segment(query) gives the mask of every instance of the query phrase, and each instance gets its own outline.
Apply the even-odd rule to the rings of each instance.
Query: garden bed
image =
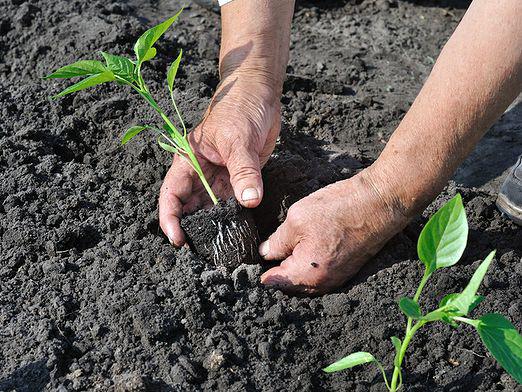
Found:
[[[266,264],[244,264],[229,273],[183,249],[173,249],[159,231],[156,199],[170,158],[145,136],[122,148],[118,145],[121,132],[138,118],[154,118],[139,98],[117,86],[106,86],[50,103],[57,86],[39,78],[57,67],[104,49],[124,54],[145,28],[174,13],[181,4],[176,1],[4,1],[0,18],[0,173],[0,391],[76,390],[273,391],[385,391],[378,369],[363,367],[336,374],[324,374],[319,369],[349,353],[364,349],[390,365],[394,359],[390,336],[402,336],[404,321],[395,301],[402,296],[412,296],[422,273],[416,254],[416,240],[425,219],[457,191],[462,194],[470,223],[470,242],[462,260],[454,268],[435,274],[425,289],[425,305],[434,307],[443,294],[461,290],[479,263],[494,247],[498,254],[479,292],[487,296],[479,312],[499,311],[522,330],[522,229],[501,217],[495,206],[494,183],[508,163],[499,161],[500,154],[509,159],[522,140],[514,132],[508,148],[495,153],[491,146],[502,147],[507,133],[522,130],[520,110],[488,135],[495,161],[482,160],[487,178],[470,169],[479,162],[466,162],[456,179],[477,188],[451,183],[426,212],[391,241],[344,289],[317,298],[293,297],[261,286],[258,279]],[[424,2],[380,1],[300,2],[295,14],[290,63],[283,98],[283,129],[281,139],[265,170],[265,201],[253,214],[262,240],[282,221],[289,206],[308,193],[337,180],[349,177],[373,161],[413,100],[440,49],[462,15],[465,2],[445,1],[443,8]],[[404,368],[405,391],[521,391],[490,356],[470,326],[455,330],[443,323],[425,327],[412,343]],[[178,87],[179,104],[191,128],[196,125],[218,81],[219,17],[191,5],[159,45],[158,56],[144,72],[162,105],[169,106],[163,77],[168,63],[181,46],[185,54]]]

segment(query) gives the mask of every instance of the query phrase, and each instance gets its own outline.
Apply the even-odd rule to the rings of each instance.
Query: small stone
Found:
[[[262,274],[262,269],[260,264],[247,264],[245,268],[247,273],[249,284],[252,286],[257,286],[260,280],[261,272]]]
[[[264,313],[263,320],[266,322],[271,322],[275,324],[277,324],[282,320],[283,316],[283,310],[281,304],[276,304],[272,306]]]
[[[213,350],[209,356],[207,356],[203,362],[203,367],[208,370],[211,371],[216,371],[220,369],[224,363],[225,362],[225,358],[221,352],[217,350]]]
[[[231,276],[234,286],[235,289],[238,290],[243,286],[246,286],[249,280],[247,271],[245,263],[240,265],[232,272]]]
[[[258,291],[256,290],[252,291],[251,291],[248,296],[248,299],[251,304],[255,304],[259,301],[260,295]]]
[[[260,344],[259,342],[257,349],[260,356],[265,359],[271,359],[272,355],[273,355],[273,351],[269,342],[261,342]]]
[[[122,373],[124,374],[117,375],[113,377],[114,385],[114,392],[137,392],[146,391],[146,387],[145,383],[143,379],[139,374],[133,373]]]
[[[211,286],[216,284],[221,283],[225,280],[223,275],[221,271],[217,270],[206,270],[201,273],[200,277],[204,286]]]

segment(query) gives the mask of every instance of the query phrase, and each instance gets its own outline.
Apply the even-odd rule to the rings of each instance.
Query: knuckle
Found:
[[[230,176],[231,182],[236,183],[246,179],[250,179],[259,177],[259,173],[257,169],[252,165],[244,165],[246,166],[241,166],[234,169],[230,171]]]
[[[304,216],[302,209],[296,204],[294,204],[288,209],[287,214],[285,221],[294,227],[299,225],[302,220]]]

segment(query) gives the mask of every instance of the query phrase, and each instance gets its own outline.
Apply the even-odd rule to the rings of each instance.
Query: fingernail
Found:
[[[270,249],[269,244],[269,240],[265,241],[259,245],[259,254],[263,257],[267,256],[269,252]]]
[[[173,230],[172,228],[168,228],[166,235],[167,234],[168,241],[169,239],[170,244],[174,246],[175,245],[174,242],[174,235]]]
[[[259,194],[256,188],[248,188],[244,190],[243,191],[241,197],[242,201],[246,201],[255,200],[259,198]]]

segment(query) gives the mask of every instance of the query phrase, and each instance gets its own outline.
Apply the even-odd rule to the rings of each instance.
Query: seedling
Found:
[[[335,372],[366,363],[373,363],[381,370],[388,391],[395,392],[402,386],[402,365],[409,343],[419,329],[430,322],[441,321],[458,328],[459,323],[469,324],[476,329],[482,341],[491,354],[500,364],[517,382],[522,383],[522,337],[511,323],[502,315],[494,313],[485,315],[476,320],[465,317],[485,298],[476,294],[496,251],[492,251],[478,267],[465,289],[459,293],[449,294],[442,298],[438,308],[425,314],[418,303],[425,284],[434,272],[442,268],[453,266],[461,257],[467,244],[468,228],[466,216],[461,196],[458,194],[434,214],[423,229],[418,240],[417,249],[419,258],[425,266],[424,274],[413,298],[402,297],[399,301],[399,308],[407,318],[406,332],[403,341],[394,336],[390,338],[395,349],[394,370],[390,383],[381,363],[369,352],[357,352],[349,355],[323,369],[327,373]]]
[[[213,202],[217,205],[218,201],[209,184],[193,151],[187,138],[187,130],[174,98],[173,87],[182,56],[181,49],[177,58],[170,66],[167,73],[167,83],[171,100],[181,127],[183,131],[179,130],[154,100],[143,78],[141,71],[142,65],[156,56],[156,49],[153,45],[175,21],[183,10],[180,10],[177,14],[145,32],[135,43],[134,50],[136,57],[135,62],[122,56],[101,52],[106,64],[96,60],[81,60],[69,65],[60,68],[44,78],[61,78],[86,77],[75,84],[70,86],[53,97],[58,98],[106,82],[115,82],[121,85],[130,86],[148,102],[160,116],[163,121],[162,127],[151,125],[136,125],[127,130],[121,141],[122,146],[145,129],[156,132],[158,136],[157,142],[161,148],[186,160],[197,174]]]

